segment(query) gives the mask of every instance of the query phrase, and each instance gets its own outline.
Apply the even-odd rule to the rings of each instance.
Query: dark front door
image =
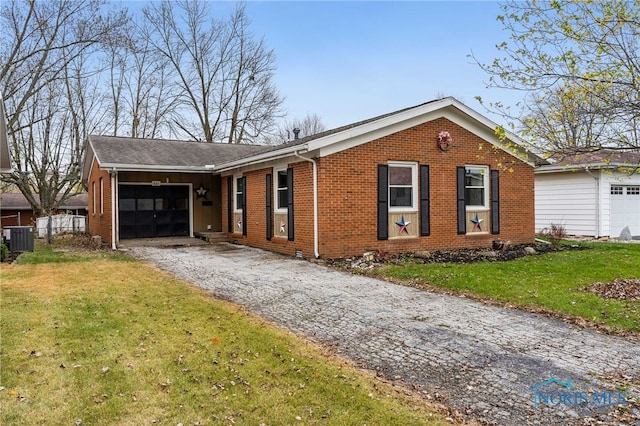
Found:
[[[119,185],[119,231],[120,239],[165,237],[176,236],[188,236],[190,228],[189,195],[189,187],[182,185],[151,186],[147,185],[124,185]]]

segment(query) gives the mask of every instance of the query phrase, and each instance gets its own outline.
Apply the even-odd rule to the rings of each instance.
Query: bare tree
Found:
[[[265,138],[265,142],[274,145],[284,143],[293,140],[296,136],[294,131],[298,131],[298,137],[302,138],[320,133],[326,130],[326,127],[319,116],[314,113],[308,114],[302,119],[296,118],[292,120],[287,120],[279,126],[274,135]]]
[[[0,76],[1,87],[6,100],[10,148],[15,170],[13,174],[3,177],[4,181],[16,185],[29,201],[34,211],[41,215],[55,210],[80,183],[80,162],[84,153],[87,133],[93,122],[99,122],[102,111],[93,104],[98,99],[96,85],[89,80],[98,72],[89,60],[101,43],[111,39],[113,34],[128,18],[124,11],[108,10],[102,0],[55,0],[46,2],[13,0],[2,4],[0,11],[0,24],[7,34],[0,42],[1,69]]]
[[[177,87],[173,83],[172,67],[165,57],[157,53],[151,44],[148,29],[131,24],[120,42],[106,46],[107,55],[105,59],[108,72],[109,91],[107,95],[113,135],[125,135],[137,138],[151,138],[175,136],[174,122],[181,122],[177,112],[178,100]]]
[[[159,3],[154,3],[144,9],[144,15],[152,31],[150,35],[153,45],[172,65],[177,76],[177,84],[180,88],[183,119],[174,123],[192,139],[210,142],[225,140],[231,144],[254,140],[263,131],[270,128],[278,114],[282,100],[272,84],[275,58],[273,52],[267,49],[262,41],[256,41],[248,30],[249,23],[243,6],[239,6],[228,20],[213,19],[209,3],[196,0],[184,0],[173,2],[164,0]]]
[[[617,117],[611,115],[607,104],[586,92],[563,87],[559,87],[555,90],[532,96],[528,115],[521,120],[523,132],[536,142],[538,147],[550,152],[565,151],[592,151],[602,147],[602,141],[609,141],[616,140],[616,125]]]
[[[561,0],[546,2],[510,0],[501,5],[504,13],[497,18],[510,34],[510,39],[497,46],[501,56],[486,64],[476,61],[490,76],[489,86],[523,91],[526,95],[522,110],[510,111],[498,102],[490,105],[494,111],[514,120],[526,135],[539,138],[549,135],[560,136],[553,128],[559,126],[568,131],[564,145],[639,148],[640,144],[639,132],[640,108],[640,1],[596,0],[592,2]],[[544,140],[536,139],[534,143],[545,144]],[[558,145],[560,141],[556,140],[551,145]]]

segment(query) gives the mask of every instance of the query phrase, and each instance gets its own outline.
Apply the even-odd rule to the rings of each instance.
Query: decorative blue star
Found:
[[[399,226],[398,232],[400,235],[403,231],[408,234],[408,228],[407,230],[408,225],[412,222],[408,221],[405,221],[404,215],[402,215],[401,221],[397,222],[394,223]]]
[[[481,222],[484,220],[479,218],[477,212],[475,216],[471,221],[474,224],[473,229],[474,230],[478,229],[476,230],[482,231],[481,226]]]

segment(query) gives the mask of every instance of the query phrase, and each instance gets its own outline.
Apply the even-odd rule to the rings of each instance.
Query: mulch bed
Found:
[[[556,246],[549,244],[535,243],[537,244],[511,245],[506,244],[495,248],[423,251],[404,253],[396,255],[390,255],[378,252],[371,252],[369,256],[329,259],[325,262],[331,266],[356,272],[369,270],[384,264],[429,263],[470,263],[482,261],[503,261],[514,260],[526,256],[559,251],[589,249],[583,246],[573,245]]]

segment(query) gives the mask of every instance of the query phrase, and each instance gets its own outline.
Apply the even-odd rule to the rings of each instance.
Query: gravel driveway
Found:
[[[331,269],[311,262],[286,257],[247,247],[220,243],[211,245],[173,248],[135,247],[129,249],[131,254],[212,292],[216,297],[237,303],[279,326],[332,346],[334,350],[360,365],[376,371],[393,380],[401,381],[433,400],[440,402],[464,415],[485,423],[507,425],[595,424],[598,420],[610,424],[640,424],[640,407],[635,403],[640,395],[640,345],[638,341],[599,334],[535,314],[485,305],[468,299],[432,293]],[[537,395],[532,388],[550,379],[558,380],[539,387]],[[634,384],[616,390],[621,382]],[[571,389],[561,385],[567,381],[571,380]]]

